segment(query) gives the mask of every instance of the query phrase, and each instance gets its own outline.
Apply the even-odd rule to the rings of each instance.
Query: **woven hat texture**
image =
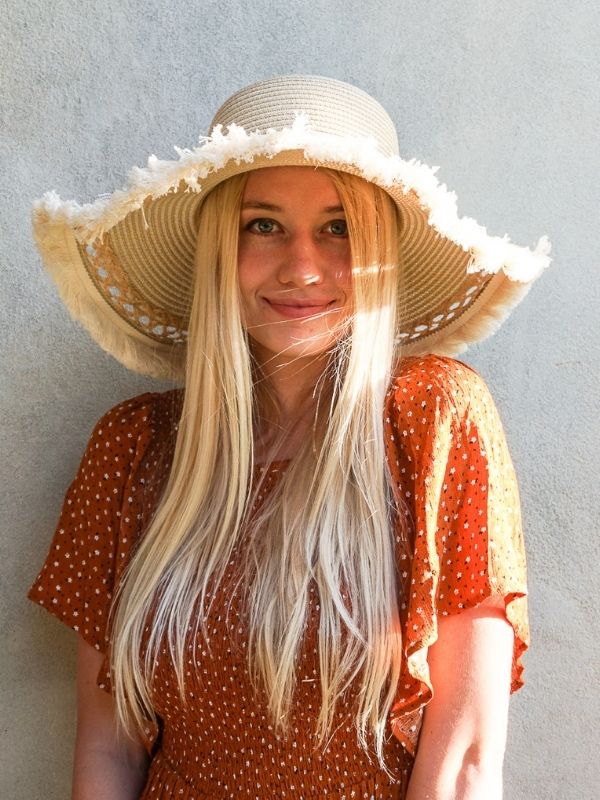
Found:
[[[279,77],[251,85],[231,96],[216,113],[209,134],[194,149],[176,149],[179,159],[165,162],[151,156],[145,169],[133,168],[127,188],[87,205],[61,200],[55,192],[48,192],[33,206],[33,232],[45,265],[53,277],[68,308],[104,349],[135,371],[158,377],[181,378],[184,370],[188,317],[192,290],[198,204],[214,186],[233,175],[266,166],[295,165],[324,166],[355,174],[382,187],[397,203],[401,219],[402,277],[399,289],[400,327],[396,336],[406,354],[433,352],[454,356],[494,331],[549,264],[550,243],[543,236],[533,249],[515,245],[506,237],[492,236],[473,219],[458,215],[455,195],[437,181],[434,168],[399,156],[395,125],[380,104],[359,88],[330,78],[300,75]]]

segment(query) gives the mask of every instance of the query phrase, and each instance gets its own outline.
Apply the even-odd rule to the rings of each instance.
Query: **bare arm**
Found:
[[[502,765],[506,739],[513,640],[512,628],[505,618],[503,601],[494,599],[454,616],[442,617],[439,621],[438,639],[429,651],[428,658],[434,696],[426,708],[413,772],[406,800],[502,800]]]
[[[78,636],[77,667],[77,730],[74,765],[72,800],[137,800],[144,786],[148,764],[148,757],[141,740],[126,739],[116,733],[113,697],[96,686],[96,679],[104,656]]]

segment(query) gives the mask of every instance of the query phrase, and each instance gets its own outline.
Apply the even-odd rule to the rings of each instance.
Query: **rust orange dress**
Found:
[[[507,617],[515,632],[511,690],[522,685],[520,658],[528,643],[525,563],[517,487],[501,424],[486,385],[471,368],[450,358],[427,356],[403,360],[386,396],[384,429],[390,471],[405,501],[412,552],[398,548],[398,570],[407,588],[399,596],[404,639],[402,673],[390,719],[385,759],[395,773],[392,779],[357,744],[352,715],[352,690],[337,712],[334,734],[325,750],[315,749],[313,732],[320,698],[317,654],[318,598],[312,595],[294,703],[293,728],[285,739],[276,737],[265,711],[265,698],[251,688],[247,668],[244,614],[231,586],[236,561],[245,557],[240,544],[210,609],[207,642],[200,633],[191,644],[185,703],[180,702],[173,668],[165,652],[157,667],[152,695],[160,725],[145,730],[151,762],[142,800],[219,800],[226,798],[378,798],[400,800],[405,796],[423,711],[432,694],[427,663],[427,649],[436,639],[439,618],[473,606],[492,595],[504,596]],[[114,407],[96,425],[68,495],[45,563],[28,596],[76,631],[91,645],[105,654],[109,645],[108,618],[116,585],[160,497],[172,458],[181,391],[147,393]],[[285,462],[269,466],[264,492],[275,484]],[[110,692],[107,658],[97,682]]]

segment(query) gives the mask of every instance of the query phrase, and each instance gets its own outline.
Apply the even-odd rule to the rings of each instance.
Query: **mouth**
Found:
[[[336,308],[337,300],[323,300],[297,301],[293,303],[276,301],[263,298],[265,303],[279,315],[285,317],[295,319],[306,318],[320,315]]]

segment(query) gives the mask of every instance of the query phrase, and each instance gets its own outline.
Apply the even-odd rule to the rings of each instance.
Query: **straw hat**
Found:
[[[33,205],[33,230],[42,258],[71,314],[82,323],[101,346],[129,368],[155,377],[182,377],[193,274],[196,231],[195,213],[203,195],[229,176],[271,165],[320,165],[355,174],[385,189],[400,209],[403,262],[401,294],[402,319],[397,336],[407,355],[431,352],[453,356],[494,331],[549,263],[550,242],[543,236],[533,250],[512,244],[507,237],[491,236],[473,219],[458,216],[455,195],[437,181],[434,168],[399,157],[396,131],[388,114],[371,96],[351,85],[330,78],[297,75],[273,78],[242,89],[225,102],[216,113],[209,136],[201,138],[198,148],[177,150],[179,160],[161,161],[151,155],[145,169],[133,168],[127,188],[83,206],[49,192]]]

